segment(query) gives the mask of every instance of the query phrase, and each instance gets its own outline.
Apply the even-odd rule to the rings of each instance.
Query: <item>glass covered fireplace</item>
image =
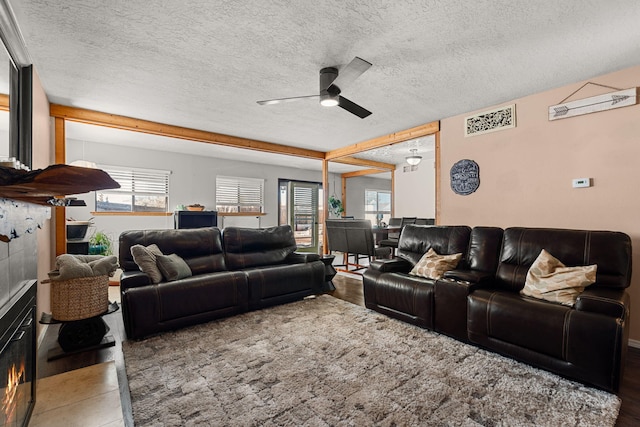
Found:
[[[35,403],[36,370],[35,315],[36,293],[36,280],[24,283],[20,291],[0,308],[0,400],[2,407],[0,414],[0,426],[27,426]]]

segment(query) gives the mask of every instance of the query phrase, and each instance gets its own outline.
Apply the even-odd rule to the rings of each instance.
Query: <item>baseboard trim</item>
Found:
[[[631,339],[628,340],[628,344],[630,347],[639,348],[640,348],[640,341]]]

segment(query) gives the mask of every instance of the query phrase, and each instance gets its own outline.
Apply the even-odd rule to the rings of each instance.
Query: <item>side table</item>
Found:
[[[67,356],[85,351],[98,349],[115,346],[115,338],[111,335],[107,335],[109,328],[102,318],[103,315],[110,314],[120,309],[119,305],[114,302],[109,304],[107,312],[95,317],[74,321],[61,321],[54,319],[50,313],[42,313],[40,324],[60,324],[60,328],[58,334],[58,345],[48,350],[47,361],[55,360]]]
[[[333,279],[337,273],[336,269],[332,265],[336,255],[329,254],[321,256],[320,260],[324,263],[325,267],[325,283],[322,290],[324,292],[330,292],[335,291],[336,288],[332,282],[332,278]]]

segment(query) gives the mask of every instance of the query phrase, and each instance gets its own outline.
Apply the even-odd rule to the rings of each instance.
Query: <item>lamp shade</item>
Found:
[[[422,156],[417,155],[417,149],[411,149],[411,155],[405,158],[408,164],[413,166],[417,165],[421,162],[422,158]]]

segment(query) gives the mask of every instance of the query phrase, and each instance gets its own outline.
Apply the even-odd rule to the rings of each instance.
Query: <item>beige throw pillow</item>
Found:
[[[436,280],[442,277],[445,272],[454,269],[458,264],[463,254],[460,253],[448,255],[438,255],[431,247],[428,252],[424,254],[420,260],[409,273],[411,275],[419,276]]]
[[[597,265],[571,267],[567,267],[560,261],[543,249],[537,258],[531,266],[527,274],[524,288],[519,292],[523,295],[554,302],[570,306],[573,306],[579,294],[588,286],[594,283],[596,278]]]
[[[138,266],[140,270],[148,275],[153,283],[156,284],[162,281],[163,277],[157,266],[157,256],[162,256],[163,254],[156,244],[153,244],[146,247],[138,244],[131,247],[130,250],[134,261]]]

